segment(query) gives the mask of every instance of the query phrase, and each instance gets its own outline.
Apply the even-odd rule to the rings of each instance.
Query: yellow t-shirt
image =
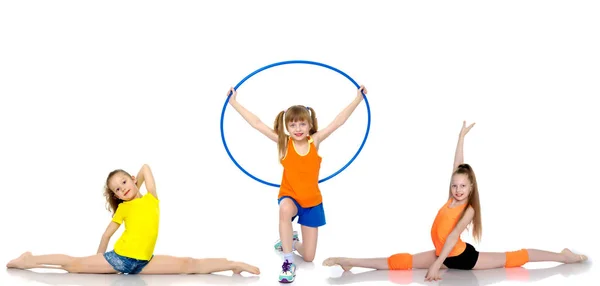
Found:
[[[150,260],[153,254],[158,235],[160,211],[159,206],[159,200],[149,193],[148,193],[141,198],[123,202],[119,205],[115,214],[112,219],[115,223],[121,224],[124,220],[125,224],[125,229],[122,235],[115,244],[114,249],[115,253],[123,256],[140,260]]]

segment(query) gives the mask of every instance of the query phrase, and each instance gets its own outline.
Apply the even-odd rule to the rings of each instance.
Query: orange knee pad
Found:
[[[405,270],[412,269],[413,256],[411,254],[407,253],[399,253],[393,255],[388,258],[388,268],[391,270]]]
[[[506,252],[506,259],[505,266],[506,268],[515,267],[519,267],[523,265],[528,262],[529,258],[528,253],[526,249],[521,249],[521,250],[509,252]]]

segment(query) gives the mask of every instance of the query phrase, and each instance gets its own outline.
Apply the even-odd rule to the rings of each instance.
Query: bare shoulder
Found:
[[[315,144],[314,145],[317,150],[318,150],[320,142],[318,138],[318,136],[314,136],[317,134],[314,134],[310,136],[309,143]]]
[[[475,210],[470,204],[465,211],[465,215],[468,215],[473,216],[475,214]]]

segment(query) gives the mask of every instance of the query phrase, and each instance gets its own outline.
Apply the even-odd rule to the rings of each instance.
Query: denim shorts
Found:
[[[312,207],[304,208],[293,198],[288,196],[285,196],[278,199],[279,205],[283,199],[287,198],[291,200],[295,204],[297,208],[297,214],[292,218],[292,222],[298,216],[298,224],[306,226],[311,227],[317,228],[325,225],[326,222],[323,205],[322,203],[316,206]]]
[[[140,260],[119,255],[113,251],[108,252],[104,253],[104,256],[107,261],[117,272],[125,274],[137,274],[141,272],[144,267],[148,264],[150,260]]]

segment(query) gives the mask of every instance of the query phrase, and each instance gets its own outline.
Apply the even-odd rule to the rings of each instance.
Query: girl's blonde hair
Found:
[[[476,177],[474,172],[472,168],[469,164],[462,164],[454,171],[453,176],[459,174],[465,174],[471,184],[471,191],[470,191],[466,209],[470,206],[474,209],[474,216],[472,222],[472,234],[476,242],[478,242],[481,240],[482,232],[482,228],[481,211],[480,202]],[[450,185],[449,195],[451,199],[452,196],[452,190]],[[464,215],[464,210],[461,217],[461,220]]]
[[[120,174],[118,173],[124,174],[127,176],[131,177],[131,175],[127,172],[123,170],[119,169],[118,169],[109,173],[109,175],[107,176],[105,185],[104,190],[104,194],[106,201],[107,206],[107,210],[108,210],[114,215],[119,205],[119,204],[123,202],[123,200],[119,199],[115,194],[109,187],[108,184],[109,184],[109,180],[115,175]]]
[[[315,110],[310,107],[306,107],[301,105],[294,105],[285,111],[281,111],[277,116],[274,122],[274,129],[278,136],[278,148],[279,158],[281,159],[285,156],[287,145],[288,137],[285,133],[285,128],[289,122],[306,121],[309,123],[310,127],[309,135],[312,135],[318,131],[318,127]]]

